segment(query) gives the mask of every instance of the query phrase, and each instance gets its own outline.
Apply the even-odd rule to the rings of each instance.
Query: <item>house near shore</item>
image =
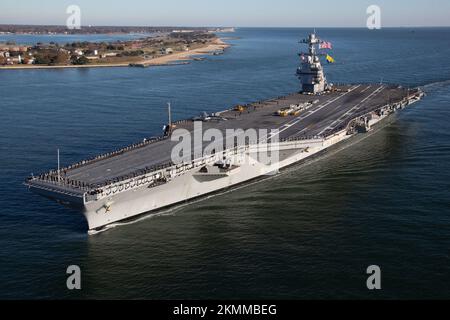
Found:
[[[7,64],[20,64],[22,63],[22,59],[20,55],[16,57],[13,57],[7,58]]]
[[[175,51],[171,48],[162,48],[161,51],[162,54],[171,54]]]
[[[110,52],[106,53],[100,54],[100,58],[115,57],[117,56],[117,53],[113,52]]]
[[[131,46],[130,44],[131,49],[141,49],[143,47],[143,43],[141,42],[136,41],[132,43],[131,42]]]
[[[186,29],[182,29],[180,30],[173,30],[172,33],[192,33],[196,32],[194,30]]]
[[[0,51],[17,52],[26,52],[32,47],[24,46],[16,46],[4,45],[0,45]]]

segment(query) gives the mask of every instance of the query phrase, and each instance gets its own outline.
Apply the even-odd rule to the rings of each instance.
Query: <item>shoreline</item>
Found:
[[[223,41],[220,37],[208,44],[208,45],[188,51],[177,52],[172,54],[139,61],[131,61],[118,63],[102,64],[72,65],[57,65],[53,66],[43,65],[18,65],[0,66],[0,70],[23,70],[54,69],[91,68],[123,67],[131,67],[130,64],[139,65],[144,67],[157,66],[168,66],[177,61],[188,61],[193,60],[195,56],[209,54],[213,54],[214,52],[223,51],[231,46]]]

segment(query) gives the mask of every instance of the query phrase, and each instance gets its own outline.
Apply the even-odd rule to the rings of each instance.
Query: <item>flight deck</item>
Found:
[[[408,89],[380,84],[381,85],[358,85],[337,87],[337,91],[317,96],[313,96],[296,93],[291,95],[270,100],[247,104],[242,112],[232,109],[220,113],[221,120],[202,121],[203,129],[215,128],[221,130],[225,133],[226,129],[258,129],[279,130],[279,140],[310,138],[323,138],[345,127],[351,119],[358,115],[367,113],[383,105],[405,99],[410,93]],[[116,154],[69,169],[63,169],[64,178],[71,180],[80,181],[86,184],[102,184],[115,178],[128,175],[140,170],[170,163],[172,149],[178,142],[166,137]],[[310,108],[296,116],[281,117],[276,115],[277,110],[296,104],[308,103],[313,104]],[[194,120],[190,119],[175,122],[176,129],[186,129],[192,132],[194,127]]]

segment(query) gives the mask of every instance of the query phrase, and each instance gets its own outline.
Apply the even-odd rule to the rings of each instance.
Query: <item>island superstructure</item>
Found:
[[[320,59],[317,53],[317,46],[320,44],[321,40],[317,37],[315,33],[311,33],[308,38],[300,42],[308,45],[308,53],[300,53],[301,58],[302,62],[300,67],[298,68],[297,73],[301,82],[302,88],[301,87],[302,92],[307,93],[311,93],[315,94],[323,92],[325,90],[326,82],[326,77],[325,79],[323,68],[321,64]]]
[[[139,215],[154,212],[163,208],[209,194],[253,180],[322,153],[332,147],[369,132],[380,122],[401,109],[421,99],[424,94],[419,88],[409,89],[397,85],[375,84],[358,84],[334,86],[327,84],[316,48],[322,42],[314,33],[303,42],[308,45],[309,51],[306,60],[303,57],[297,73],[301,81],[301,91],[278,98],[237,106],[214,114],[169,123],[163,136],[147,139],[122,149],[28,178],[25,183],[30,189],[42,195],[79,209],[85,216],[90,230],[97,230],[118,221],[132,219]],[[172,139],[172,128],[182,129],[194,135],[200,121],[204,130],[214,128],[227,135],[227,129],[262,129],[277,130],[276,149],[278,153],[277,163],[258,161],[259,148],[255,148],[255,142],[247,141],[180,163],[173,163],[172,152],[178,142]]]

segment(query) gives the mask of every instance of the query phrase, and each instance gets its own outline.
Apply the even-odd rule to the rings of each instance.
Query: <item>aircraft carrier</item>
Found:
[[[409,89],[397,85],[375,84],[334,85],[327,83],[321,62],[322,56],[330,57],[319,51],[324,42],[313,33],[301,42],[308,46],[307,52],[300,53],[301,61],[297,73],[301,83],[299,92],[269,100],[240,105],[211,115],[205,114],[195,118],[172,122],[169,109],[169,120],[161,137],[147,139],[124,148],[67,166],[38,175],[26,178],[25,184],[33,191],[66,205],[78,208],[85,216],[91,233],[119,221],[126,220],[246,182],[268,174],[275,174],[281,169],[316,155],[329,148],[359,135],[367,134],[377,124],[403,108],[421,99],[425,95],[419,88]],[[233,139],[233,145],[224,144],[222,148],[215,148],[206,154],[194,148],[183,161],[174,161],[174,150],[180,143],[179,137],[173,137],[179,132],[193,136],[213,128],[227,139],[230,129],[241,129],[241,134],[251,129],[258,131],[267,129],[269,133],[256,139]],[[268,150],[277,154],[276,161],[262,161],[260,155]],[[206,147],[203,141],[199,148]]]

